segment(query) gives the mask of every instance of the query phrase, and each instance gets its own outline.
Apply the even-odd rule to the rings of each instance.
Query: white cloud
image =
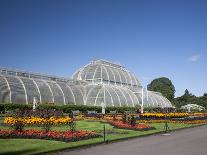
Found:
[[[193,55],[190,57],[188,59],[189,62],[197,62],[201,57],[202,56],[198,54],[194,54],[196,55]]]

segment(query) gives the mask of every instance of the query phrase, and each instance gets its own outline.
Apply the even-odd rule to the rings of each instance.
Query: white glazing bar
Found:
[[[152,93],[149,98],[150,99],[152,104],[149,105],[154,106],[155,106],[154,103],[154,101],[152,99]]]
[[[121,85],[122,87],[123,83],[121,75],[118,69],[117,71],[120,78]]]
[[[85,106],[86,104],[86,86],[83,86],[83,102]]]
[[[77,77],[78,80],[82,80],[81,74],[82,74],[83,69],[89,65],[91,64],[87,64],[75,72],[72,76],[73,79],[75,75],[78,74]]]
[[[30,78],[33,82],[37,89],[39,94],[39,100],[41,104],[42,102],[42,98],[40,90],[38,85],[34,79],[32,78]]]
[[[135,94],[134,94],[136,97],[137,104],[140,105],[138,96]]]
[[[101,83],[103,83],[103,77],[102,76],[103,72],[102,65],[101,66]]]
[[[110,81],[108,72],[105,66],[103,66],[103,67],[107,74],[108,82],[109,84],[109,80]]]
[[[26,88],[21,78],[17,76],[15,76],[20,82],[23,87],[25,94],[26,105],[27,103],[28,105],[28,100]]]
[[[90,72],[89,71],[91,68],[91,66],[87,66],[87,69],[85,66],[84,71],[83,69],[81,74],[83,74],[85,71],[84,79],[82,80],[87,80],[87,76]],[[86,69],[85,70],[85,68],[86,68]],[[82,76],[81,75],[81,77],[82,77]]]
[[[110,88],[116,93],[114,94],[116,94],[119,101],[120,108],[122,106],[121,103],[120,98],[116,91],[116,89],[115,91],[113,87]]]
[[[116,80],[114,72],[111,68],[110,66],[109,68],[113,75],[115,84],[116,86]]]
[[[142,97],[141,108],[141,113],[145,112],[144,111],[144,88],[142,86],[142,94],[141,92]]]
[[[131,74],[127,71],[126,71],[129,77],[130,77],[131,83],[130,81],[132,87],[132,84],[133,86]]]
[[[135,84],[138,86],[139,85],[135,76],[133,76],[135,75],[131,73],[131,74],[134,79]],[[133,84],[134,86],[134,83]]]
[[[92,77],[93,81],[92,82],[94,83],[97,70],[98,70],[99,66],[96,66],[96,68],[94,72],[93,79]]]
[[[54,95],[52,90],[50,86],[46,81],[42,79],[42,81],[48,86],[50,93],[51,91],[52,99],[53,104],[55,102],[54,99]]]
[[[66,84],[67,87],[70,91],[73,97],[74,102],[75,106],[77,104],[76,101],[75,96],[72,90],[68,84]]]
[[[60,90],[63,96],[63,101],[65,106],[66,105],[65,96],[65,95],[62,89],[58,83],[56,82],[55,82],[57,86]]]
[[[137,93],[137,98],[140,105],[141,106],[140,100],[141,102],[141,96],[138,94]]]
[[[119,77],[119,81],[121,84],[122,86],[122,82],[121,77],[119,73],[119,71],[115,70],[113,70],[117,72]]]
[[[153,95],[153,99],[155,100],[157,106],[160,104],[158,103],[155,95]]]
[[[118,91],[121,92],[122,96],[124,96],[125,100],[125,105],[126,103],[128,107],[128,103],[125,95],[121,90],[117,88]]]
[[[166,105],[165,101],[162,96],[156,96],[160,99],[159,100],[163,101],[161,103],[162,107],[166,107]]]
[[[91,92],[92,91],[95,89],[91,88],[90,89],[86,95],[85,101],[85,105],[86,105],[88,98],[88,96]]]
[[[114,106],[114,104],[113,99],[111,94],[108,90],[106,86],[105,88],[109,94],[111,98],[112,106]]]
[[[72,79],[76,79],[77,78],[79,81],[80,79],[79,78],[80,70],[80,69],[76,71],[75,72],[72,76]],[[76,78],[75,77],[76,75]]]
[[[11,90],[8,80],[7,81],[6,77],[3,78],[5,79],[9,92],[9,99],[10,103],[12,103],[12,99],[11,94],[12,96],[11,91]]]
[[[151,98],[151,96],[149,96],[148,99],[147,105],[148,103],[150,107],[151,106],[154,106],[153,101]],[[152,102],[149,101],[150,99],[151,101]],[[149,103],[150,103],[151,104],[149,104]]]
[[[152,96],[150,98],[152,102],[153,106],[157,106],[154,101],[154,96],[153,98],[154,94],[152,92],[150,96]]]
[[[131,94],[129,94],[128,90],[123,89],[129,96],[132,103],[133,107],[135,106],[134,103],[133,98],[132,100]]]
[[[105,89],[105,85],[103,83],[104,95],[104,103],[106,106],[106,99],[105,96],[106,98],[105,92],[106,94]]]
[[[167,106],[172,107],[172,105],[170,101],[166,98],[166,100],[165,98]]]
[[[96,96],[94,107],[95,106],[97,105],[97,100],[100,93],[102,89],[103,88],[100,88]]]
[[[171,102],[166,98],[162,96],[162,98],[165,102],[164,101],[165,105],[165,106],[170,107],[171,107]]]
[[[168,107],[172,107],[172,106],[171,102],[167,99],[166,98],[166,103]]]
[[[84,98],[84,95],[80,88],[78,86],[76,87],[80,92],[82,97]]]
[[[88,95],[91,94],[89,93],[95,89],[91,88],[90,89],[86,95],[85,100],[85,105],[87,105]]]
[[[125,80],[125,83],[128,83],[128,81],[125,75],[125,72],[122,70],[120,70],[120,71],[123,76]]]

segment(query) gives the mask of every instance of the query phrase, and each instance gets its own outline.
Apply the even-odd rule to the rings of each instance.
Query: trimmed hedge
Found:
[[[5,104],[0,104],[0,112],[11,111],[11,110],[22,109],[32,109],[32,105],[21,104],[17,104],[3,103]]]
[[[73,111],[78,110],[82,112],[83,113],[87,113],[87,111],[95,111],[99,113],[101,113],[102,108],[99,106],[95,106],[77,105],[70,104],[66,105],[48,104],[41,104],[36,108],[41,109],[52,109],[63,110],[64,113],[71,113]],[[0,104],[0,112],[3,112],[18,109],[32,109],[32,105],[20,104],[12,104],[6,103],[4,104]],[[119,113],[124,113],[126,111],[136,112],[137,111],[137,107],[106,107],[106,113],[109,113],[111,111],[115,111]]]

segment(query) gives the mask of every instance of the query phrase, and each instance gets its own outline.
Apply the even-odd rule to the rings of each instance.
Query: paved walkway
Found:
[[[133,139],[104,145],[105,144],[92,147],[73,150],[66,152],[62,152],[59,154],[70,155],[207,155],[207,126],[201,126],[203,127],[199,127],[188,129],[183,130],[170,133],[170,135],[157,135],[146,137]]]

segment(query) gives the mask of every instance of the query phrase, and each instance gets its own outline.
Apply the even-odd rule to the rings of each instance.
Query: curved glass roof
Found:
[[[137,105],[141,105],[142,101],[142,87],[136,77],[122,66],[118,64],[111,63],[107,61],[100,60],[96,60],[78,70],[73,76],[73,79],[69,80],[69,79],[46,75],[23,71],[8,69],[4,68],[0,68],[0,103],[12,103],[29,104],[33,102],[34,96],[39,103],[49,103],[64,104],[87,105],[100,106],[103,101],[107,106],[126,106],[133,107]],[[170,107],[172,106],[169,100],[168,100],[159,93],[144,90],[143,95],[144,93],[144,106],[146,107],[150,106],[155,107]]]
[[[121,85],[132,86],[141,87],[140,83],[135,76],[123,67],[123,66],[106,61],[102,60],[95,60],[97,61],[93,61],[89,64],[83,67],[76,71],[72,78],[76,80],[83,80],[88,81],[94,83],[103,83],[115,85]]]
[[[48,80],[31,78],[15,76],[4,76],[0,75],[0,102],[3,103],[11,103],[28,104],[33,102],[34,97],[36,98],[38,102],[43,103],[47,103],[72,104],[81,104],[84,102],[83,99],[83,86],[57,81],[50,81]]]
[[[151,91],[147,91],[145,92],[144,93],[144,106],[147,107],[172,107],[172,105],[170,101],[166,98],[161,95],[161,93]]]
[[[85,105],[96,106],[101,106],[101,102],[106,103],[106,106],[116,106],[120,107],[125,106],[133,107],[137,105],[140,105],[141,102],[135,94],[129,89],[124,87],[118,86],[109,85],[105,84],[96,84],[94,85],[87,85],[85,88],[85,93],[86,91],[85,98]]]
[[[185,109],[190,110],[191,109],[200,110],[204,110],[206,109],[202,106],[195,104],[188,104],[180,107],[182,108],[180,109]]]

